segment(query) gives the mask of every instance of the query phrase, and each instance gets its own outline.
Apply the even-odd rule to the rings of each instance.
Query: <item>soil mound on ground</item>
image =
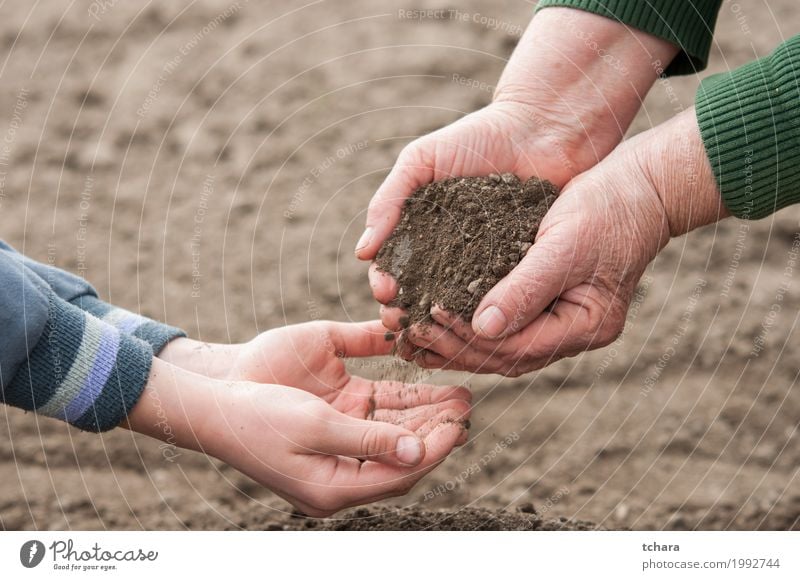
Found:
[[[448,531],[453,530],[516,531],[594,530],[600,528],[589,522],[569,520],[565,518],[543,518],[532,509],[523,507],[514,512],[502,510],[491,510],[480,508],[463,508],[456,510],[445,510],[437,511],[414,508],[392,509],[374,507],[368,508],[364,507],[347,512],[341,517],[325,519],[292,518],[281,528],[288,530],[307,530],[330,531],[336,530],[357,531]]]

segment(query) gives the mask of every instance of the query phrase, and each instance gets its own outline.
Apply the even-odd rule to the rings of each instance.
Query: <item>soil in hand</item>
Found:
[[[558,190],[550,182],[533,178],[523,182],[512,174],[493,174],[486,177],[458,177],[432,183],[417,190],[406,200],[399,224],[380,250],[376,260],[379,269],[392,275],[398,283],[399,291],[392,305],[402,307],[407,313],[407,319],[403,319],[404,326],[430,321],[430,307],[435,304],[470,321],[481,300],[492,287],[515,267],[532,245],[543,217],[555,199]]]

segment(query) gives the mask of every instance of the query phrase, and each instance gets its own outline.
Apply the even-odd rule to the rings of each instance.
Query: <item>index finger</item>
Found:
[[[383,305],[390,303],[397,295],[398,291],[398,284],[394,277],[390,274],[378,268],[377,263],[373,262],[368,269],[368,276],[369,282],[374,298]]]
[[[396,341],[396,335],[385,328],[380,320],[371,320],[373,321],[351,323],[329,322],[329,336],[334,348],[338,354],[344,357],[360,357],[383,356],[391,353]]]

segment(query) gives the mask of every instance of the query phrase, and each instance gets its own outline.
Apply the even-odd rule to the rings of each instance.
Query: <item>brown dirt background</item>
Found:
[[[0,195],[1,236],[38,260],[51,255],[60,267],[84,270],[104,298],[185,328],[194,338],[243,341],[263,329],[317,317],[363,320],[377,313],[366,282],[366,266],[351,258],[367,202],[403,144],[489,102],[490,91],[453,82],[453,74],[493,85],[514,45],[514,37],[472,22],[399,20],[398,8],[443,7],[434,1],[409,6],[382,0],[319,3],[206,1],[183,4],[109,2],[91,5],[90,1],[4,4],[0,21],[0,133],[10,138],[9,163]],[[794,348],[800,299],[793,269],[785,273],[791,243],[799,228],[796,209],[787,209],[774,218],[747,225],[731,220],[672,242],[654,264],[623,338],[615,345],[516,380],[470,377],[476,398],[471,441],[405,498],[383,504],[433,510],[476,508],[460,527],[477,527],[486,512],[533,503],[544,517],[589,520],[602,526],[653,529],[782,529],[797,526],[800,514],[797,362]],[[166,462],[155,442],[121,430],[97,437],[3,407],[0,420],[0,523],[4,529],[193,529],[302,527],[280,499],[220,463],[189,452]],[[709,73],[743,64],[800,31],[800,15],[793,0],[723,4]],[[696,77],[657,84],[632,130],[640,131],[691,104]],[[458,8],[524,27],[533,9],[527,1],[461,1]],[[199,282],[192,295],[194,216],[203,216],[197,239]],[[81,212],[86,212],[86,258],[79,257]],[[767,345],[759,357],[748,356],[761,332]],[[361,369],[381,373],[386,361],[364,361]],[[381,512],[374,513],[378,527],[399,519]],[[21,127],[7,130],[21,99]],[[490,451],[506,436],[516,440],[492,456]],[[436,375],[437,382],[464,381],[464,375]],[[172,59],[190,45],[179,64]],[[150,90],[155,94],[141,117]]]

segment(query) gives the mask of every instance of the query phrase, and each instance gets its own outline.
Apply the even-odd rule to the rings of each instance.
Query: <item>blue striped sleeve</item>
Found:
[[[122,333],[136,337],[148,343],[155,354],[159,353],[168,342],[176,338],[186,336],[185,332],[178,328],[158,322],[140,315],[107,303],[92,295],[86,294],[73,299],[71,303],[106,323],[114,327]]]
[[[150,344],[154,352],[158,354],[168,342],[178,337],[186,336],[182,330],[111,305],[99,299],[95,290],[87,281],[80,277],[51,265],[35,261],[21,254],[2,240],[0,240],[0,259],[15,263],[18,269],[24,269],[34,274],[43,282],[59,297],[116,327],[120,332],[134,336]],[[0,264],[0,275],[4,265]]]
[[[96,295],[95,289],[83,278],[49,264],[41,263],[21,254],[0,238],[0,254],[15,261],[22,267],[35,274],[51,288],[57,296],[68,301],[79,295],[88,294]]]
[[[142,340],[127,334],[58,297],[52,290],[46,289],[48,317],[43,332],[12,380],[3,389],[2,394],[4,403],[68,422],[83,430],[95,432],[105,431],[115,427],[125,418],[136,403],[147,381],[153,356],[150,346]]]

